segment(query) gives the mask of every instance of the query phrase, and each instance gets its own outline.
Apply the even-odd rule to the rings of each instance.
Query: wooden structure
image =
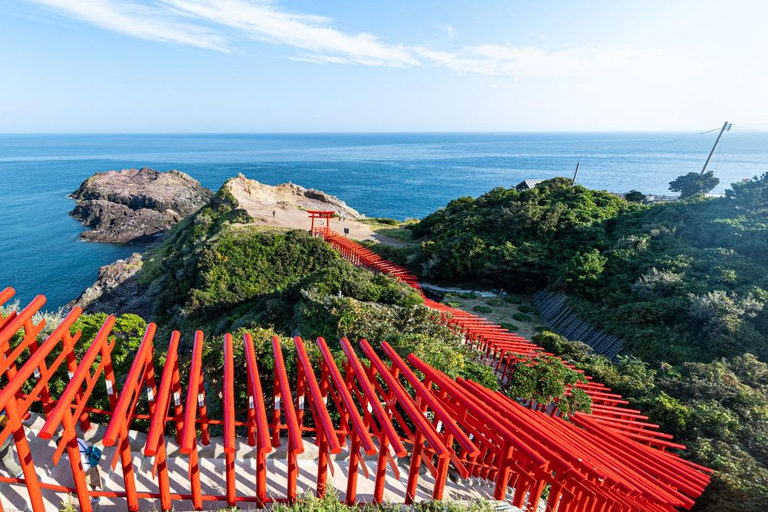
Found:
[[[307,210],[311,223],[310,233],[311,233],[315,236],[328,236],[332,231],[330,227],[330,220],[336,215],[336,211]],[[315,220],[322,220],[325,219],[324,225],[318,224],[318,226],[315,225]]]

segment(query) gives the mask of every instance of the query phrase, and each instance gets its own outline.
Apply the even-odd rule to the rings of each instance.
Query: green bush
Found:
[[[507,295],[503,296],[503,301],[512,304],[522,304],[523,301],[520,297],[512,295]]]
[[[493,298],[495,299],[490,299],[486,301],[487,305],[496,307],[505,305],[504,304],[503,300]]]
[[[570,387],[578,383],[587,383],[586,379],[575,371],[567,367],[558,358],[547,356],[519,360],[512,364],[511,371],[511,376],[504,391],[509,396],[514,399],[534,400],[541,404],[549,404],[554,402],[562,413],[566,414],[579,411],[590,412],[591,406],[591,399],[582,389]]]
[[[458,301],[446,301],[445,304],[447,304],[449,306],[456,308],[461,308],[463,305],[463,303]]]
[[[464,293],[459,294],[459,297],[465,300],[474,300],[480,297],[476,294],[471,292],[467,293],[466,292]]]
[[[487,306],[482,305],[478,305],[473,307],[474,311],[479,313],[486,314],[490,313],[494,310],[492,308]]]
[[[395,219],[388,218],[366,217],[360,221],[366,224],[376,224],[394,226],[398,226],[402,223]]]
[[[521,305],[517,308],[519,312],[526,313],[530,313],[534,311],[534,308],[526,305]]]
[[[521,313],[513,313],[512,318],[518,321],[525,322],[532,322],[533,318],[528,315]]]
[[[615,195],[578,186],[573,187],[570,179],[556,178],[543,182],[533,189],[520,192],[514,189],[496,188],[475,199],[467,197],[452,201],[445,207],[424,218],[413,230],[414,236],[430,240],[421,244],[419,255],[413,259],[424,276],[471,282],[486,282],[504,290],[517,291],[540,290],[560,271],[560,267],[583,251],[588,253],[583,259],[576,259],[573,265],[590,269],[594,273],[598,271],[600,260],[590,253],[592,246],[601,242],[605,237],[604,221],[614,218],[620,213],[644,207],[624,201]]]
[[[501,322],[500,325],[503,328],[508,330],[512,332],[515,332],[519,331],[519,327],[517,325],[509,323]]]

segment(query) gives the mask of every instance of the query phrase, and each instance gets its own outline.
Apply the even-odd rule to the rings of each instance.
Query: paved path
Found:
[[[43,426],[43,419],[34,415],[26,423],[28,437],[41,481],[70,487],[74,486],[67,455],[63,456],[56,467],[51,461],[55,450],[54,442],[40,439],[34,434]],[[223,495],[225,487],[223,444],[220,438],[212,438],[211,446],[201,447],[201,481],[203,494]],[[123,491],[122,471],[119,465],[113,473],[109,467],[116,449],[103,447],[99,442],[105,430],[104,426],[95,426],[81,436],[105,451],[100,468],[105,481],[105,491]],[[243,441],[236,455],[237,492],[239,496],[255,496],[255,461],[252,448]],[[131,432],[131,439],[138,492],[157,492],[156,480],[151,475],[153,459],[141,456],[145,434]],[[485,481],[455,481],[450,478],[446,484],[445,498],[460,501],[473,501],[479,499],[492,499],[493,484]],[[268,460],[268,497],[285,497],[287,467],[284,450],[278,448],[270,453]],[[299,457],[298,494],[314,493],[317,472],[316,449],[311,440],[305,439],[305,453]],[[169,440],[169,472],[172,493],[190,494],[187,459],[179,454],[177,445]],[[29,506],[26,487],[21,485],[0,484],[0,498],[5,511],[26,510]],[[407,460],[400,460],[400,479],[393,474],[391,467],[387,468],[385,500],[402,503],[408,474]],[[357,489],[358,501],[372,501],[376,465],[375,456],[366,460],[369,476],[359,471]],[[328,482],[338,490],[340,498],[344,498],[349,464],[343,451],[333,462],[334,473],[328,475]],[[424,469],[420,475],[417,501],[431,499],[433,477]],[[43,491],[47,510],[59,510],[65,497],[52,491]],[[111,500],[102,497],[99,512],[125,511],[125,502],[121,499]],[[159,500],[140,500],[142,511],[160,511]],[[192,509],[191,502],[174,502],[174,510],[178,512]],[[204,502],[207,510],[218,510],[225,507],[225,502]],[[243,503],[238,507],[242,510],[255,509],[255,505]],[[5,468],[0,467],[0,474],[7,476]]]

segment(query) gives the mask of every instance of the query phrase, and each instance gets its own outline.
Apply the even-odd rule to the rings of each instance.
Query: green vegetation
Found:
[[[390,239],[407,244],[414,242],[412,228],[416,221],[411,219],[401,222],[395,219],[385,218],[378,218],[370,217],[361,220],[361,222],[370,225],[375,232]],[[365,244],[370,248],[375,248],[381,244],[375,243]],[[393,248],[395,252],[398,248]]]
[[[412,229],[416,237],[429,236],[414,259],[424,277],[464,281],[474,281],[481,285],[512,290],[539,289],[547,283],[552,275],[564,270],[567,263],[582,256],[583,246],[591,247],[603,233],[600,223],[639,206],[630,204],[609,193],[589,190],[580,186],[572,187],[569,179],[557,178],[544,182],[533,189],[519,192],[514,189],[497,188],[476,199],[465,197],[450,202],[447,207],[428,216]],[[577,273],[583,269],[574,267],[573,272]]]
[[[142,318],[132,314],[125,314],[116,317],[115,323],[110,337],[114,340],[114,347],[111,353],[111,359],[115,375],[124,378],[128,373],[133,362],[133,358],[143,338],[147,324]],[[75,345],[75,352],[78,362],[84,356],[107,317],[103,312],[94,314],[83,314],[76,320],[71,329],[72,334],[82,330],[80,342]],[[110,410],[110,405],[103,374],[94,387],[88,403],[92,407],[104,410]],[[57,397],[61,395],[69,382],[66,362],[58,368],[49,380],[49,389],[52,396]],[[58,343],[49,356],[49,360],[53,360],[61,354],[62,343]],[[21,389],[26,393],[31,393],[37,381],[28,380]],[[50,317],[45,329],[52,329],[63,319]],[[22,336],[18,334],[11,339],[11,347],[17,346],[22,340]],[[7,384],[6,376],[0,376],[0,388]],[[34,403],[34,409],[38,412],[42,412],[42,408],[39,403]],[[41,341],[51,332],[44,330],[41,334]]]
[[[582,389],[569,387],[579,383],[587,383],[586,379],[580,374],[564,365],[559,359],[549,356],[542,356],[533,358],[519,360],[511,365],[512,374],[508,386],[504,391],[510,398],[532,400],[542,404],[556,403],[559,410],[566,415],[571,412],[590,412],[591,399]]]
[[[669,189],[674,192],[680,192],[680,198],[686,198],[709,192],[716,187],[720,182],[719,178],[715,177],[713,171],[708,171],[703,174],[695,172],[691,172],[685,175],[680,176],[671,182]]]
[[[520,305],[518,308],[518,310],[522,313],[529,313],[534,312],[534,308],[526,305]]]
[[[528,315],[521,313],[513,313],[512,318],[518,321],[523,322],[529,322],[533,321],[532,317]]]
[[[366,224],[377,226],[375,225],[399,226],[403,223],[395,219],[387,218],[367,217],[359,221]]]
[[[310,493],[301,497],[296,503],[292,504],[275,503],[270,509],[274,512],[402,512],[406,510],[414,512],[493,512],[494,508],[490,502],[485,500],[477,500],[469,502],[459,502],[447,500],[419,502],[411,506],[405,507],[403,505],[387,503],[377,504],[364,504],[352,506],[347,505],[339,500],[337,491],[330,486],[324,498],[318,498]]]
[[[512,332],[515,332],[519,330],[518,326],[514,324],[502,322],[500,325],[503,328],[508,330]]]
[[[522,304],[522,299],[519,297],[511,295],[505,295],[502,300],[505,302],[512,304]]]
[[[413,242],[413,235],[412,230],[405,227],[385,227],[381,228],[375,229],[376,232],[384,236],[397,241],[405,243],[409,243]]]
[[[494,310],[490,307],[481,305],[477,305],[473,307],[473,311],[483,314],[487,314],[492,312]]]
[[[699,505],[703,509],[735,510],[750,507],[758,511],[768,507],[768,460],[765,427],[768,422],[768,367],[760,361],[768,358],[768,244],[768,174],[733,185],[724,198],[705,198],[701,195],[715,183],[706,173],[703,179],[677,179],[672,185],[689,198],[669,203],[646,205],[629,203],[607,193],[570,186],[569,180],[552,179],[531,190],[496,189],[476,199],[461,198],[422,220],[413,233],[426,240],[410,259],[423,276],[436,276],[511,290],[534,291],[548,286],[566,291],[578,314],[595,325],[625,340],[625,349],[635,357],[614,365],[591,354],[578,362],[597,378],[628,397],[645,413],[688,446],[687,457],[716,469],[713,481]],[[562,355],[567,346],[548,349]]]
[[[495,299],[490,299],[485,302],[490,306],[496,307],[505,305],[503,300],[497,299],[493,298]]]
[[[496,383],[492,372],[474,360],[474,354],[463,347],[458,336],[439,323],[415,290],[391,277],[357,268],[342,258],[323,241],[303,231],[274,230],[245,225],[232,198],[220,190],[209,205],[177,226],[166,240],[153,250],[139,274],[139,280],[153,292],[155,317],[163,330],[179,329],[187,340],[196,328],[218,338],[223,332],[232,332],[239,340],[246,331],[252,333],[259,361],[265,372],[271,371],[271,337],[280,336],[288,365],[294,349],[289,337],[298,334],[311,341],[320,336],[325,337],[333,350],[337,349],[337,339],[346,336],[354,343],[363,338],[370,339],[375,346],[385,339],[402,354],[415,353],[452,377],[461,376],[478,380],[495,389]],[[219,343],[206,343],[205,368],[214,375],[219,375],[223,362]],[[241,347],[235,353],[237,367],[245,367]]]
[[[635,202],[642,203],[646,198],[645,194],[639,191],[632,189],[625,195],[625,199],[629,202]]]
[[[665,363],[655,366],[634,357],[619,357],[616,365],[605,357],[597,355],[586,344],[571,342],[556,334],[546,331],[534,337],[534,341],[550,351],[560,354],[566,361],[578,366],[630,400],[633,407],[638,407],[665,431],[674,433],[677,441],[687,445],[689,458],[715,469],[713,479],[704,496],[696,503],[699,509],[726,511],[764,511],[768,503],[766,492],[768,449],[765,437],[765,427],[768,422],[768,366],[749,353],[729,359],[722,358],[709,363],[688,362],[673,366]]]

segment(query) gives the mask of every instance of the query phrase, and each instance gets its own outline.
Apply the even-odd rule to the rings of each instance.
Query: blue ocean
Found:
[[[137,247],[82,242],[77,238],[83,227],[67,214],[75,205],[67,196],[93,173],[114,169],[149,166],[161,171],[177,169],[192,175],[205,186],[216,190],[226,178],[241,174],[271,185],[290,181],[338,196],[366,215],[401,219],[422,217],[459,196],[477,196],[497,186],[511,187],[522,180],[572,175],[577,162],[581,165],[577,182],[588,187],[616,192],[633,189],[656,194],[668,193],[668,183],[680,174],[700,170],[717,134],[667,133],[437,133],[433,134],[87,135],[0,135],[0,197],[3,203],[0,218],[0,288],[13,285],[22,303],[41,293],[48,298],[46,309],[55,310],[77,296],[95,280],[99,267],[141,249]],[[762,134],[727,132],[710,166],[721,179],[720,193],[732,182],[768,171],[768,138]]]

